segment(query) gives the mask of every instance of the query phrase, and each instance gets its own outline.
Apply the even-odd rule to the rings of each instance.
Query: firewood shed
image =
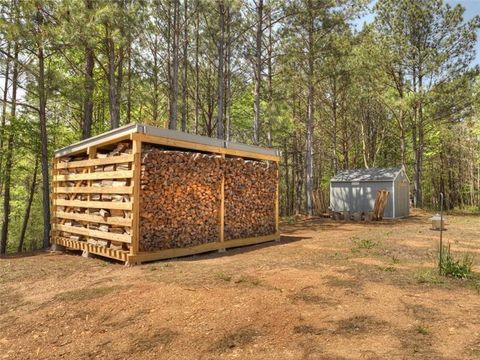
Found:
[[[276,150],[241,144],[134,123],[76,143],[56,151],[53,162],[53,214],[51,243],[118,260],[131,264],[183,256],[270,241],[279,239],[278,174],[280,155]]]
[[[384,213],[386,218],[399,218],[408,217],[409,213],[409,180],[404,169],[401,167],[396,168],[374,168],[345,170],[341,171],[332,178],[330,182],[330,207],[333,212],[370,212],[374,207],[377,191],[388,191],[388,197]]]

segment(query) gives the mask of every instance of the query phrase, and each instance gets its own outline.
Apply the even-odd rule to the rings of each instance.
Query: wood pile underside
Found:
[[[176,248],[183,248],[220,241],[220,215],[222,176],[224,174],[225,208],[225,240],[275,234],[275,210],[277,175],[277,165],[273,162],[255,161],[225,158],[216,155],[182,151],[170,151],[144,144],[142,154],[142,164],[140,202],[140,251],[151,251]]]
[[[54,224],[55,236],[65,240],[82,242],[115,250],[128,251],[131,243],[132,208],[133,192],[131,185],[133,156],[130,142],[121,142],[113,150],[107,151],[100,150],[90,157],[86,155],[70,156],[61,158],[57,161],[54,179],[54,191],[55,219]]]

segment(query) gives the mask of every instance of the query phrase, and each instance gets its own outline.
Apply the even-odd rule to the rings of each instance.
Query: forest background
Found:
[[[50,217],[50,167],[54,149],[129,123],[143,123],[238,142],[276,148],[282,151],[280,195],[280,209],[283,216],[315,214],[315,197],[328,195],[329,179],[341,169],[405,166],[411,181],[411,191],[415,207],[437,208],[439,191],[445,193],[445,208],[480,211],[480,84],[477,34],[480,27],[479,6],[475,1],[407,0],[181,0],[0,0],[0,153],[1,223],[0,254],[32,250],[48,246]]]

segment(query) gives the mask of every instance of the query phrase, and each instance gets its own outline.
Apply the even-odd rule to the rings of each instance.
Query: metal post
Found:
[[[441,275],[442,273],[442,267],[443,247],[443,221],[443,207],[444,195],[441,191],[440,196],[440,241],[439,260],[439,271]]]

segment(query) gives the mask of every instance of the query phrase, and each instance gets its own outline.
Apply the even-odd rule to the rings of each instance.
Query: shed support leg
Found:
[[[88,258],[92,258],[93,256],[89,251],[83,250],[82,255],[82,257]]]
[[[67,249],[63,246],[55,243],[54,242],[51,246],[50,250],[54,252],[63,252]]]

